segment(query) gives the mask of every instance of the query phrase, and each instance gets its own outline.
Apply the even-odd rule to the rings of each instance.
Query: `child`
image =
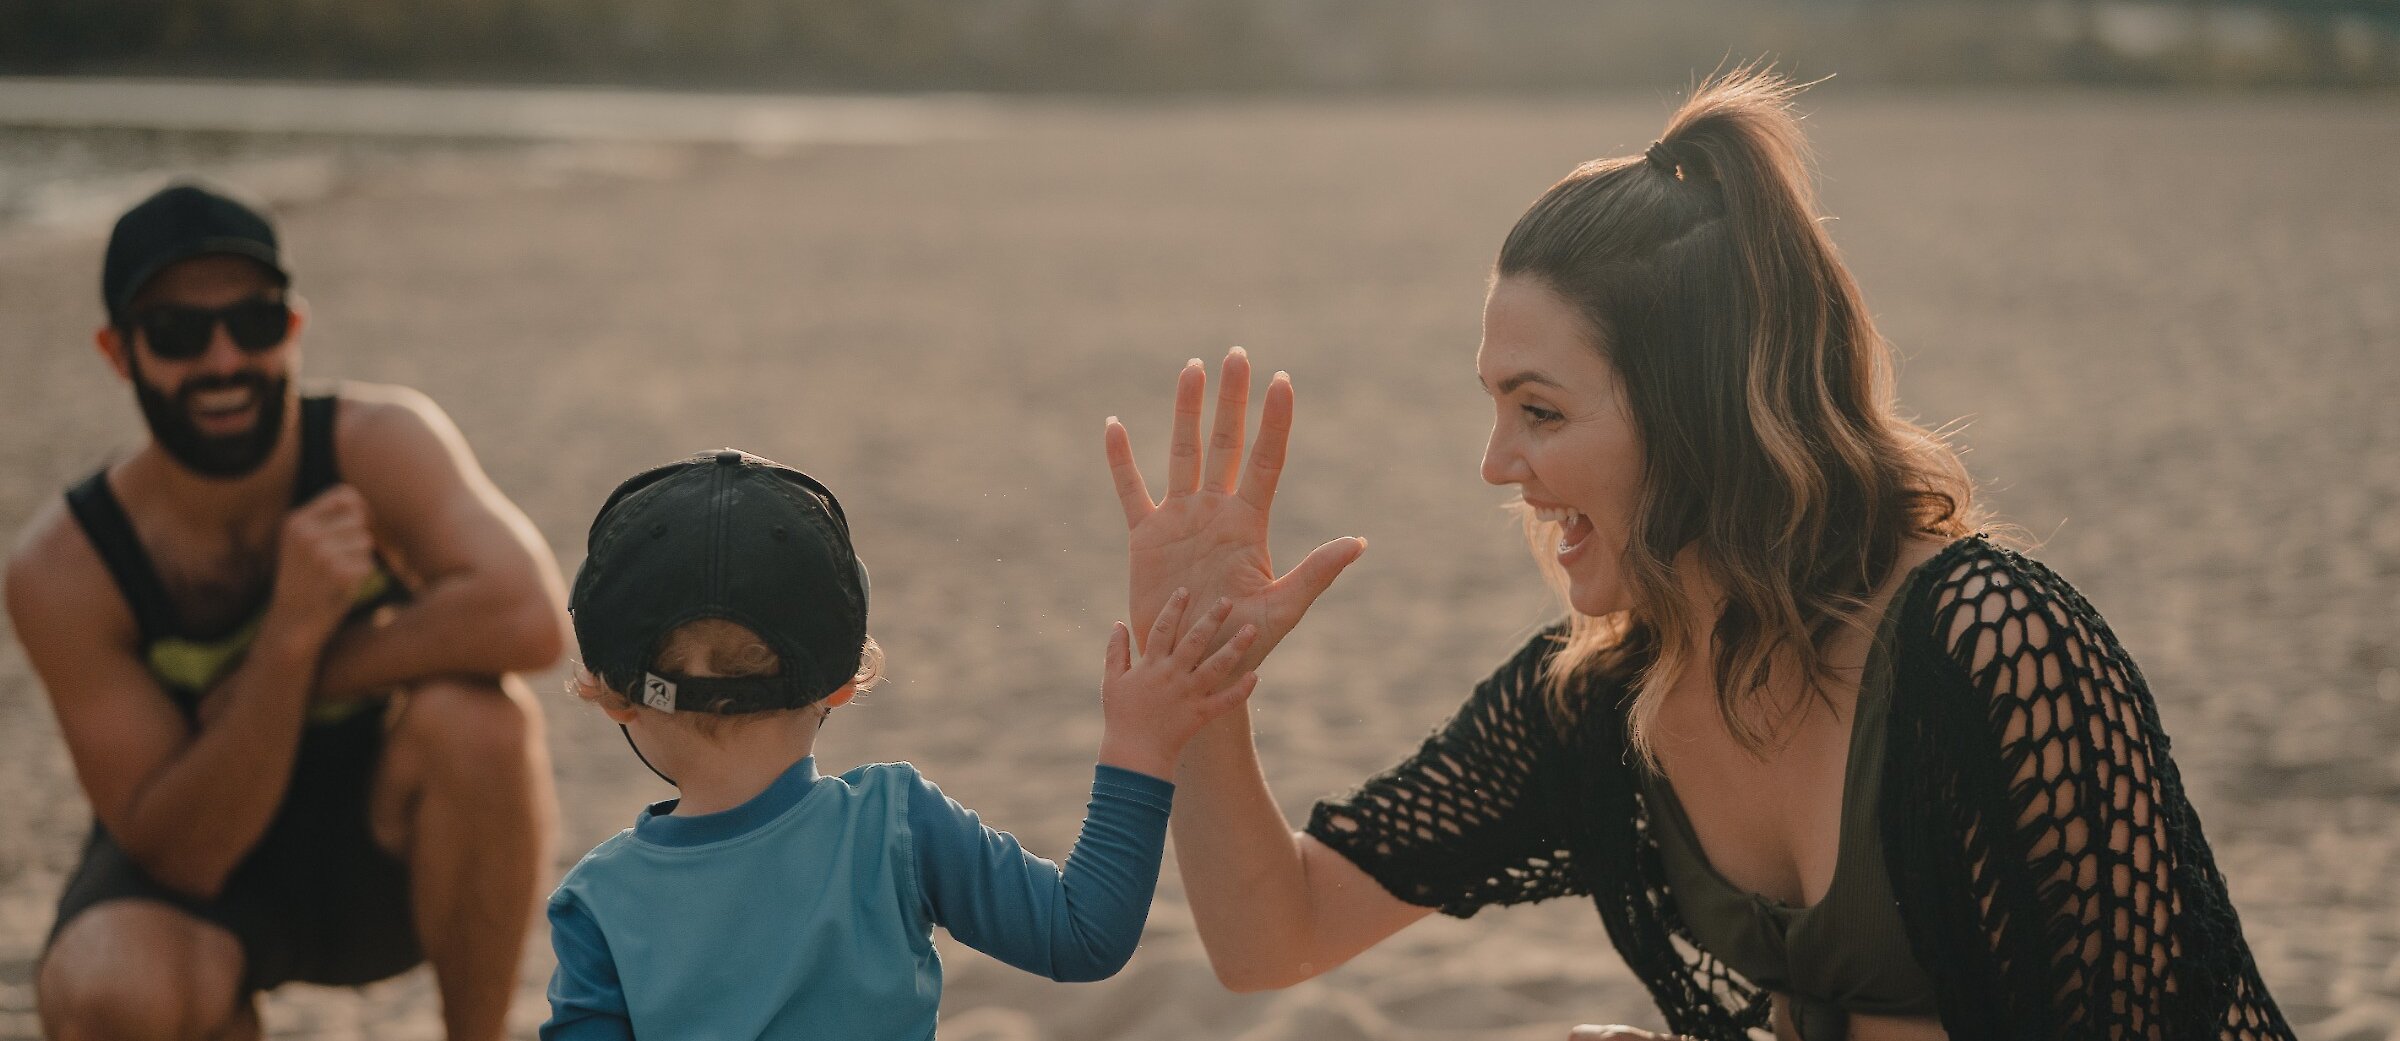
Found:
[[[732,449],[652,469],[621,484],[595,518],[570,602],[583,659],[576,691],[621,725],[638,755],[680,789],[578,862],[548,902],[557,966],[543,1039],[922,1039],[934,1036],[941,978],[931,927],[1012,965],[1062,981],[1101,980],[1124,966],[1139,939],[1157,876],[1173,788],[1167,779],[1183,745],[1203,724],[1244,701],[1257,678],[1231,672],[1256,635],[1248,625],[1205,661],[1202,652],[1231,609],[1222,601],[1178,640],[1186,593],[1162,612],[1138,663],[1122,622],[1112,631],[1102,689],[1104,730],[1087,818],[1064,871],[982,824],[905,763],[864,766],[834,778],[817,774],[810,751],[825,717],[874,681],[881,654],[866,634],[867,583],[838,503],[824,486],[795,470]]]

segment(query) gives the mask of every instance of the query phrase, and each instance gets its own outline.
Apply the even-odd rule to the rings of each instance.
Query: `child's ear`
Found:
[[[628,725],[633,722],[639,713],[639,708],[630,702],[620,699],[613,699],[616,703],[612,705],[604,702],[597,703],[597,707],[612,721],[622,725]]]
[[[838,707],[852,701],[857,693],[857,685],[854,681],[845,685],[823,698],[820,703],[828,708]]]

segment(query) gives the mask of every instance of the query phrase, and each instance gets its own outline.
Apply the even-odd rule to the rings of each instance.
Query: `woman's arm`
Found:
[[[1333,967],[1427,913],[1391,896],[1348,861],[1290,826],[1268,791],[1245,712],[1234,712],[1206,727],[1186,748],[1177,777],[1182,806],[1172,821],[1182,872],[1202,939],[1222,983],[1246,992],[1288,986]],[[1294,396],[1288,375],[1277,373],[1267,391],[1258,438],[1242,473],[1250,374],[1246,352],[1236,346],[1223,363],[1214,428],[1204,451],[1200,434],[1207,375],[1196,358],[1178,374],[1165,497],[1155,502],[1135,460],[1129,434],[1112,416],[1107,428],[1106,455],[1129,529],[1132,627],[1143,632],[1175,587],[1189,587],[1200,601],[1221,596],[1235,600],[1237,620],[1256,626],[1260,635],[1242,669],[1254,668],[1366,544],[1360,539],[1340,539],[1320,547],[1290,573],[1276,577],[1266,548],[1270,514],[1292,423]]]
[[[1270,793],[1252,741],[1247,713],[1235,712],[1207,728],[1186,749],[1178,776],[1181,799],[1171,822],[1182,875],[1201,938],[1221,984],[1245,992],[1288,987],[1331,969],[1433,911],[1395,898],[1363,870],[1310,835],[1293,831]]]
[[[2039,564],[1976,541],[1936,562],[1943,570],[1912,613],[1941,668],[1917,693],[1940,706],[1928,709],[1927,754],[1961,758],[1916,786],[1923,802],[1910,817],[1945,822],[1950,844],[1916,864],[1952,891],[1918,915],[1943,981],[1945,1018],[1987,1019],[2018,1035],[2098,1041],[2204,1038],[2243,1041],[2288,1038],[2291,1033],[2259,977],[2200,826],[2183,792],[2152,697],[2135,666],[2095,610],[2070,586]]]
[[[1435,909],[1463,916],[1486,904],[1519,902],[1575,892],[1580,885],[1551,816],[1558,800],[1532,782],[1556,742],[1532,679],[1554,644],[1544,633],[1479,688],[1463,709],[1414,756],[1345,797],[1318,805],[1305,832],[1295,834],[1268,791],[1244,712],[1231,713],[1204,728],[1184,751],[1177,776],[1179,805],[1173,820],[1179,863],[1201,936],[1220,980],[1237,991],[1287,986],[1329,970]],[[1138,630],[1177,587],[1235,600],[1234,619],[1257,627],[1257,642],[1241,666],[1247,670],[1293,627],[1309,606],[1365,547],[1361,539],[1339,539],[1321,546],[1289,573],[1276,577],[1266,551],[1269,513],[1284,461],[1295,401],[1289,378],[1279,373],[1268,387],[1257,441],[1242,471],[1249,367],[1239,347],[1227,356],[1211,435],[1204,450],[1199,431],[1207,379],[1197,360],[1179,375],[1166,497],[1153,502],[1123,427],[1111,419],[1106,448],[1130,531],[1133,620]]]
[[[1308,607],[1365,548],[1363,539],[1339,539],[1321,546],[1289,573],[1276,577],[1266,548],[1270,511],[1284,461],[1295,401],[1289,378],[1279,372],[1267,390],[1258,437],[1242,472],[1250,373],[1246,353],[1235,347],[1225,359],[1213,431],[1204,450],[1200,433],[1207,377],[1197,358],[1179,373],[1164,498],[1153,501],[1124,427],[1112,417],[1107,427],[1106,454],[1129,529],[1132,629],[1143,633],[1176,587],[1191,588],[1196,603],[1224,596],[1235,602],[1234,624],[1252,624],[1259,634],[1241,669],[1250,670],[1288,633]],[[1350,862],[1292,828],[1272,799],[1254,749],[1246,712],[1235,711],[1207,726],[1186,748],[1177,774],[1179,807],[1172,821],[1182,871],[1201,936],[1222,983],[1244,991],[1287,986],[1329,969],[1423,915],[1428,910],[1396,900]]]
[[[1214,967],[1228,987],[1247,990],[1290,985],[1332,968],[1434,910],[1464,918],[1485,907],[1589,892],[1568,834],[1573,816],[1559,770],[1566,760],[1544,707],[1539,671],[1557,645],[1555,628],[1534,636],[1409,757],[1351,791],[1317,803],[1303,834],[1291,835],[1260,774],[1246,729],[1210,732],[1205,740],[1229,743],[1186,750],[1175,830],[1186,887]]]

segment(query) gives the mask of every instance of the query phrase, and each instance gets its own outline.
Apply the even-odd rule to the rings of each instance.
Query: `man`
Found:
[[[133,389],[151,436],[137,452],[82,481],[33,521],[6,569],[6,604],[20,640],[46,688],[97,822],[64,897],[36,981],[41,1020],[54,1040],[259,1038],[256,994],[290,980],[355,986],[431,961],[451,1039],[499,1040],[554,825],[538,707],[514,673],[548,667],[564,648],[563,597],[554,559],[525,517],[490,483],[449,418],[425,396],[406,388],[347,385],[322,398],[295,393],[303,318],[269,223],[239,202],[187,185],[157,193],[118,221],[105,258],[99,352]]]

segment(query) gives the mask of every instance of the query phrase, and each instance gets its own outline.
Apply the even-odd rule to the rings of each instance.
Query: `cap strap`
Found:
[[[645,671],[641,678],[641,703],[664,712],[701,712],[727,715],[799,708],[821,701],[832,690],[810,690],[797,669],[787,669],[784,673],[771,676],[721,677],[665,676]]]

